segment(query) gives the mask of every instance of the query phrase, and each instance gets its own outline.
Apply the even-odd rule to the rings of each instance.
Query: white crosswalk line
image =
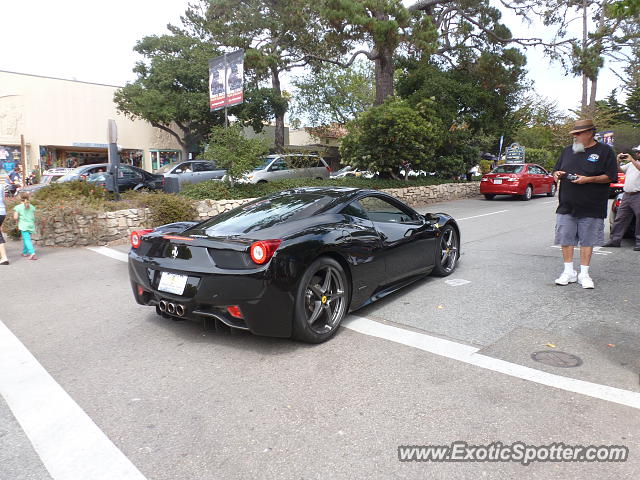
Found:
[[[0,392],[53,479],[58,480],[146,480],[144,476],[110,440],[92,420],[47,372],[13,333],[0,320]]]

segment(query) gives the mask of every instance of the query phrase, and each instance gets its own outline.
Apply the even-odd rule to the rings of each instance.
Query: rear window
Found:
[[[270,163],[274,160],[274,157],[267,157],[263,159],[262,158],[262,162],[254,168],[254,171],[263,170],[268,167]]]
[[[174,162],[166,165],[154,171],[154,173],[161,174],[167,173],[177,165],[182,162]]]
[[[321,194],[304,192],[298,193],[289,191],[281,193],[252,202],[217,216],[189,230],[189,233],[213,237],[242,235],[268,228],[279,224],[297,220],[315,215],[332,202],[334,198]]]
[[[492,170],[492,173],[521,173],[523,170],[524,166],[522,165],[512,165],[504,164],[506,165],[501,165],[497,167]]]

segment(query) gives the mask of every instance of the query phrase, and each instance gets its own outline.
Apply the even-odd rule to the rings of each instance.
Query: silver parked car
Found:
[[[215,163],[211,161],[196,160],[185,161],[170,163],[155,171],[154,173],[162,175],[166,177],[173,177],[178,178],[180,185],[191,183],[197,183],[209,180],[221,180],[226,173],[226,170],[216,167]]]
[[[292,154],[276,154],[264,157],[263,162],[252,171],[245,175],[241,181],[249,183],[259,183],[273,181],[288,178],[306,178],[327,179],[330,177],[331,169],[327,163],[320,157],[316,155]]]
[[[41,189],[51,184],[59,181],[63,177],[74,170],[73,168],[52,168],[54,169],[45,170],[42,175],[39,183],[25,186],[18,189],[18,193],[24,191],[32,194]]]

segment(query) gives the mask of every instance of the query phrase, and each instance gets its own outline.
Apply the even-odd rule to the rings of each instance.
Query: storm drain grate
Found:
[[[565,368],[579,367],[583,363],[581,359],[574,355],[559,351],[545,350],[532,353],[531,358],[535,361],[551,366]]]

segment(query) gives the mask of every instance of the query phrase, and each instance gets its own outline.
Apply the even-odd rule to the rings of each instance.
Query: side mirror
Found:
[[[424,220],[428,223],[436,223],[439,219],[440,218],[436,215],[432,213],[427,213],[423,215]]]

